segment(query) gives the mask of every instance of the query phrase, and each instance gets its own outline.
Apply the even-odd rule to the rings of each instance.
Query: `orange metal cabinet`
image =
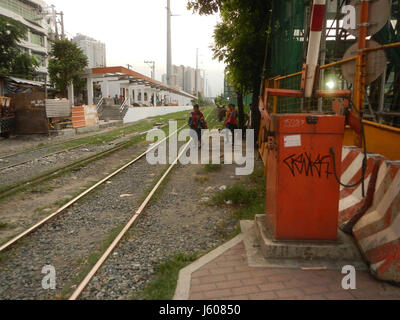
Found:
[[[333,159],[329,148],[334,147],[335,153],[337,176],[341,176],[342,145],[344,136],[345,120],[343,116],[335,116],[300,114],[280,114],[272,116],[268,147],[267,190],[267,224],[276,240],[319,240],[336,241],[338,236],[338,211],[340,187],[334,176]]]

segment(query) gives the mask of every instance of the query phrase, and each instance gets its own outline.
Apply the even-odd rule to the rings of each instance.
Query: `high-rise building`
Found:
[[[81,34],[77,34],[72,40],[72,42],[76,43],[82,50],[88,59],[88,68],[106,67],[106,48],[105,44],[99,41],[89,37]]]
[[[172,78],[171,82],[173,86],[186,92],[191,94],[196,95],[196,75],[197,77],[197,84],[198,92],[204,97],[204,79],[201,75],[201,70],[198,70],[196,74],[196,68],[186,67],[182,65],[180,66],[173,65],[172,70]],[[167,84],[167,77],[165,73],[162,77],[162,82]]]
[[[51,20],[47,11],[49,7],[43,0],[0,0],[0,20],[2,16],[19,22],[26,26],[28,31],[25,38],[20,40],[19,45],[23,51],[37,58],[40,64],[37,70],[38,75],[36,76],[35,80],[40,81],[44,81],[47,75],[48,61],[48,55],[51,49],[51,38],[52,34],[51,27]]]

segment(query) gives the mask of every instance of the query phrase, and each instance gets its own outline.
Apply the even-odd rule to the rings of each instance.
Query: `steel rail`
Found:
[[[187,125],[184,125],[169,136],[165,138],[149,148],[143,153],[134,159],[130,161],[106,177],[101,180],[91,187],[86,190],[64,205],[55,212],[40,221],[34,225],[12,239],[0,247],[0,252],[2,252],[9,248],[18,241],[26,236],[36,230],[44,224],[49,221],[69,207],[83,197],[122,171],[142,158],[159,145],[168,139]],[[121,148],[122,146],[118,147]]]
[[[120,150],[124,148],[131,143],[131,141],[127,141],[117,144],[116,146],[104,151],[95,154],[90,156],[73,162],[64,166],[56,168],[50,171],[23,182],[12,185],[7,189],[0,191],[0,196],[3,196],[12,193],[16,190],[30,185],[43,179],[51,176],[56,174],[61,171],[69,169],[86,162],[91,161],[108,154],[113,153]],[[143,135],[153,130],[152,129],[145,132],[139,133],[138,132],[137,136]]]
[[[125,234],[132,226],[136,222],[153,196],[154,194],[173,168],[174,168],[180,158],[186,150],[192,140],[192,138],[184,147],[184,148],[175,160],[164,174],[138,209],[133,216],[118,235],[104,253],[74,292],[68,300],[76,300],[89,283],[90,281],[107,259],[122,239]]]
[[[79,285],[74,292],[70,297],[69,300],[73,301],[78,298],[94,276],[98,271],[113,251],[118,245],[128,230],[134,225],[137,220],[141,215],[151,199],[162,183],[166,178],[171,171],[177,164],[179,160],[186,151],[193,138],[190,138],[174,161],[160,179],[137,210],[129,221],[114,240],[83,280]],[[212,110],[206,118],[206,119],[211,115]]]
[[[68,152],[72,150],[76,149],[83,146],[87,144],[88,143],[83,143],[83,144],[58,151],[46,154],[40,157],[24,161],[14,164],[3,167],[0,167],[0,171],[2,171],[15,167],[28,163],[34,161],[44,158],[54,155],[59,154],[64,152]]]
[[[86,145],[88,145],[88,143],[83,143],[76,146],[49,153],[44,155],[43,156],[28,160],[14,164],[8,166],[2,167],[0,167],[0,172],[5,170],[8,169],[15,167],[34,161],[48,157],[54,155],[70,151]],[[147,133],[154,129],[152,129],[145,132],[134,132],[130,134],[127,135],[128,137],[129,138],[133,136],[139,136]],[[113,140],[117,140],[121,138],[122,137],[117,138]],[[36,149],[33,151],[39,150],[41,149]],[[29,152],[31,151],[27,151],[27,153]],[[119,145],[121,144],[116,144]]]
[[[102,132],[98,133],[98,132],[94,134],[90,134],[79,137],[77,137],[58,142],[58,143],[51,144],[28,150],[25,150],[11,154],[5,155],[0,157],[0,160],[2,160],[19,155],[26,153],[42,150],[43,149],[56,147],[60,145],[75,141],[82,139],[89,138],[99,137],[103,135],[108,132]],[[131,125],[123,125],[122,128],[130,126]],[[113,129],[118,129],[118,126]],[[105,130],[104,128],[102,131]],[[85,144],[80,144],[83,145]]]

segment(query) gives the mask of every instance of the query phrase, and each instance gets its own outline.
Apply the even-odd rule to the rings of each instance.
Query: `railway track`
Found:
[[[17,163],[1,167],[0,168],[0,172],[5,170],[8,169],[23,165],[24,164],[34,161],[44,158],[54,155],[70,151],[84,146],[88,144],[84,143],[73,147],[64,149],[62,150],[49,153],[46,154],[40,157],[35,158],[24,161],[18,162]],[[41,150],[39,149],[35,149],[34,151]],[[6,158],[1,158],[4,159]]]
[[[135,211],[132,217],[122,230],[113,241],[101,257],[87,275],[84,280],[80,283],[75,291],[68,300],[74,300],[78,299],[81,294],[88,284],[110,255],[118,245],[124,236],[127,232],[137,221],[145,209],[147,205],[158,189],[163,182],[171,171],[176,165],[178,161],[186,151],[192,139],[184,146],[181,152],[154,187],[140,206],[137,211]]]
[[[156,148],[162,143],[167,140],[185,127],[187,125],[184,125],[169,136],[153,145],[147,150],[118,169],[113,172],[112,173],[81,193],[56,211],[40,221],[33,226],[27,229],[0,247],[0,253],[4,253],[10,249],[20,241],[30,235],[34,237],[34,244],[28,244],[28,248],[32,246],[35,248],[38,244],[37,248],[41,254],[46,254],[43,256],[44,260],[48,256],[48,250],[51,250],[51,256],[59,257],[58,251],[52,247],[43,247],[42,237],[36,231],[44,227],[46,233],[51,230],[59,230],[53,227],[62,224],[69,225],[67,222],[61,222],[65,220],[53,221],[64,212],[70,212],[67,208],[70,208],[81,199],[86,196],[100,186],[111,182],[107,182],[129,167],[145,157],[148,153]],[[190,142],[189,141],[171,166],[165,172],[161,178],[154,187],[140,206],[134,213],[133,218],[129,213],[134,208],[134,204],[132,202],[131,209],[125,213],[127,215],[126,219],[123,223],[130,219],[128,223],[113,241],[112,245],[108,248],[94,268],[85,279],[86,283],[78,287],[82,291],[90,281],[92,277],[106,260],[108,256],[114,249],[125,235],[126,231],[128,231],[141,215],[149,202],[162,183],[177,163],[179,159],[186,150]],[[24,257],[31,249],[27,250],[24,245],[23,247],[17,249],[16,255],[21,257],[17,261]],[[62,228],[58,237],[58,241],[69,238],[70,237],[70,233]],[[78,238],[77,243],[81,243],[81,239],[77,233]],[[74,207],[74,211],[79,210],[80,206],[78,207]],[[143,162],[140,166],[138,163],[138,168],[143,167]],[[25,271],[21,270],[18,273],[22,272],[23,275]],[[70,214],[66,221],[70,220]],[[26,261],[31,261],[32,257],[31,257]],[[66,233],[67,237],[61,234]],[[47,234],[45,238],[50,237]],[[36,246],[36,241],[38,242]],[[9,270],[14,270],[13,268]]]
[[[36,157],[4,166],[0,166],[0,172],[8,169],[23,165],[27,163],[35,161],[49,157],[55,155],[68,152],[88,145],[89,143],[85,142],[75,146],[67,148],[52,152],[46,153],[38,157]],[[56,144],[42,147],[13,154],[4,156],[0,158],[0,161],[23,154],[33,153],[44,149],[48,149],[56,147],[56,146],[82,139],[86,138],[88,137],[78,138],[72,139]],[[130,137],[140,135],[144,133],[133,132],[123,137]],[[98,134],[91,136],[87,136],[91,138],[97,137],[101,137],[104,133]],[[121,139],[121,137],[117,137],[115,140]],[[159,127],[161,128],[165,126]],[[148,131],[144,132],[147,133]]]
[[[173,162],[162,176],[157,183],[144,200],[136,211],[132,213],[132,217],[122,230],[116,237],[100,258],[89,272],[70,297],[69,300],[77,300],[84,290],[101,267],[105,262],[110,255],[118,245],[125,235],[138,220],[144,211],[146,207],[156,192],[163,182],[167,177],[172,170],[178,163],[179,159],[183,156],[193,139],[191,137],[188,142],[184,146],[179,154]],[[211,115],[212,110],[207,116],[206,119]]]
[[[128,167],[135,163],[147,155],[151,151],[157,147],[162,143],[178,132],[187,125],[184,125],[169,136],[158,142],[152,146],[147,150],[112,173],[81,193],[77,196],[64,205],[56,211],[23,232],[13,238],[0,247],[0,253],[5,251],[9,249],[20,240],[30,234],[37,230],[41,227],[46,223],[50,221],[75,203],[82,198],[92,191],[108,181]],[[120,145],[96,155],[86,158],[57,170],[54,172],[36,178],[28,183],[25,183],[18,188],[21,188],[27,185],[45,178],[51,175],[57,174],[57,172],[70,168],[90,160],[103,156],[112,152],[115,152],[125,147],[131,142],[127,142]],[[13,191],[12,190],[8,190],[3,195]]]
[[[105,156],[123,149],[131,144],[131,140],[127,140],[129,141],[122,142],[111,148],[97,153],[88,157],[83,158],[73,162],[46,172],[30,179],[19,182],[12,185],[5,189],[0,190],[0,198],[3,198],[27,187],[43,180],[47,180],[49,177],[54,176],[64,171],[81,165],[91,161],[96,160]],[[5,168],[0,168],[0,171],[13,167],[16,167],[35,160],[29,160],[24,162],[12,165]],[[46,155],[37,159],[44,158],[54,154],[65,152],[75,149],[82,145],[68,149]],[[153,129],[145,132],[135,133],[135,136],[139,136],[144,135],[153,130]]]
[[[26,153],[34,152],[39,151],[44,149],[53,148],[63,144],[68,143],[86,138],[92,138],[104,135],[105,133],[106,132],[102,132],[100,133],[90,134],[74,138],[61,141],[57,143],[47,145],[27,150],[24,150],[14,153],[0,156],[0,160],[4,160],[13,157]],[[86,144],[82,144],[77,147],[82,146]]]

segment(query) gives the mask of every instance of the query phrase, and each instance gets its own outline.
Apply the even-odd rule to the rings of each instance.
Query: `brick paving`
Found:
[[[400,300],[400,288],[374,279],[368,272],[357,271],[357,290],[342,290],[341,283],[344,276],[340,270],[312,271],[305,271],[297,269],[257,268],[248,267],[244,242],[240,243],[192,274],[190,293],[190,300],[313,300],[351,300],[358,299],[381,300]]]

